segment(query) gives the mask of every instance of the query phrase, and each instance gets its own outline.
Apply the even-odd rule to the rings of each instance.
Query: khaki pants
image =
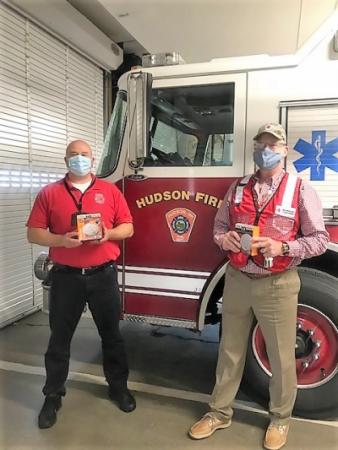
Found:
[[[297,304],[300,287],[300,280],[296,269],[292,269],[283,273],[260,279],[251,279],[229,265],[227,269],[223,300],[222,331],[216,374],[216,382],[209,405],[220,419],[231,418],[233,413],[231,405],[237,393],[242,376],[245,362],[248,339],[255,315],[260,326],[264,337],[272,373],[269,389],[270,395],[269,411],[272,419],[282,424],[287,423],[291,415],[296,396],[297,384],[295,358],[296,324]]]

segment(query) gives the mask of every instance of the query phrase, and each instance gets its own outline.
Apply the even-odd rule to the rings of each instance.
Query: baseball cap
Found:
[[[275,123],[269,123],[262,125],[258,130],[256,136],[252,139],[254,140],[258,140],[260,136],[264,133],[268,133],[274,136],[278,139],[286,143],[286,133],[284,129],[281,124]]]

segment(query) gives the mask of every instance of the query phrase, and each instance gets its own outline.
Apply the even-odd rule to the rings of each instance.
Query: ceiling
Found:
[[[338,0],[68,0],[69,3],[77,9],[114,41],[121,44],[125,52],[137,54],[178,51],[186,62],[200,62],[222,57],[251,55],[264,53],[274,55],[294,53],[306,40],[338,7]]]

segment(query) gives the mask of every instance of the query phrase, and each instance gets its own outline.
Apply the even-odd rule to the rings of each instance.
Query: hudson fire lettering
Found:
[[[222,200],[216,197],[206,193],[200,192],[193,193],[189,191],[183,190],[176,190],[170,191],[157,192],[140,198],[136,200],[137,207],[141,208],[165,201],[178,200],[183,200],[188,201],[192,200],[215,208],[219,208],[221,204]]]

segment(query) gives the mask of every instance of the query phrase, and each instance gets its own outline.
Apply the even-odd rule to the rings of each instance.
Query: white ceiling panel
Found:
[[[337,0],[171,0],[96,0],[103,8],[146,49],[152,53],[174,51],[178,51],[186,62],[200,62],[222,57],[251,55],[264,53],[274,55],[294,53],[337,7]],[[89,3],[85,0],[76,0],[78,9],[81,3]]]

